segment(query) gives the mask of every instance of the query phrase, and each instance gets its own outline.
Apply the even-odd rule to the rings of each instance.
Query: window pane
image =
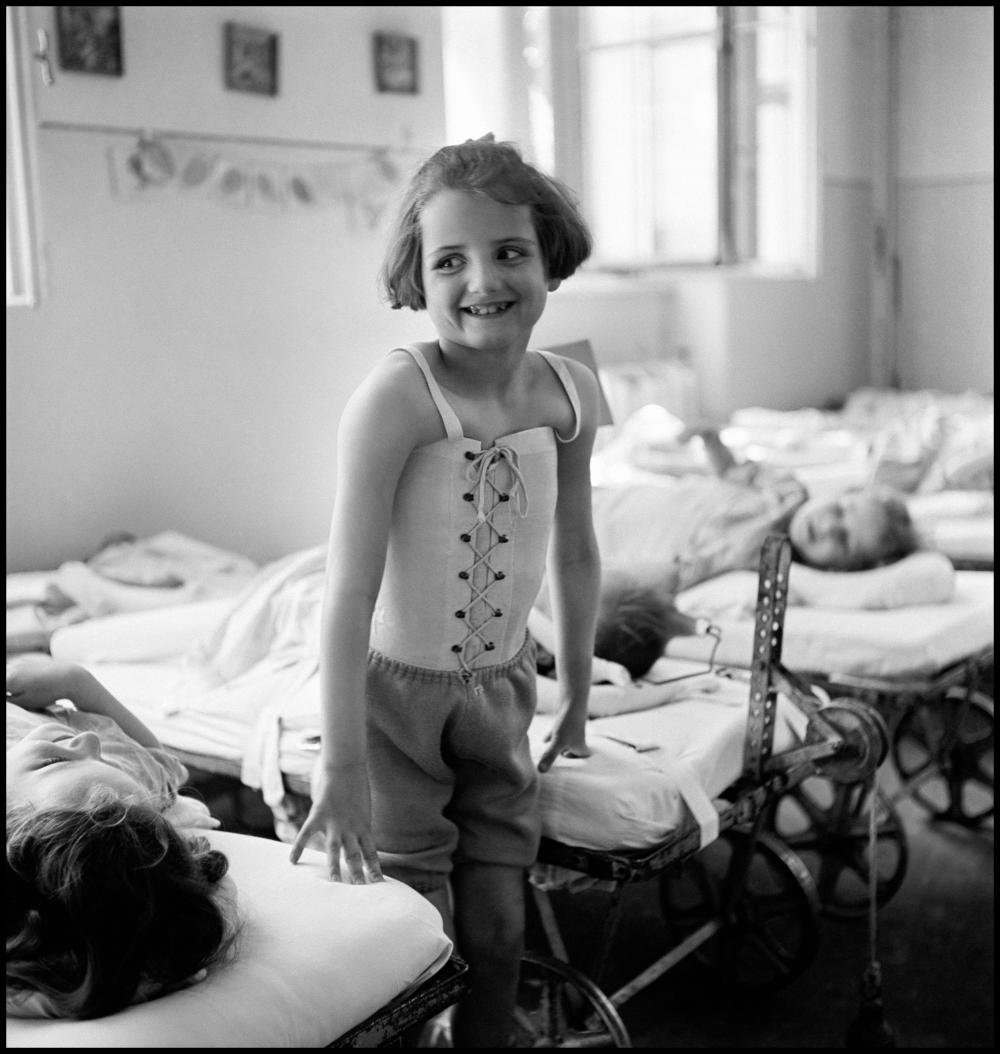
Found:
[[[652,136],[654,147],[654,212],[655,252],[669,261],[713,262],[718,256],[718,196],[716,52],[713,37],[677,41],[657,48],[654,53],[653,76],[654,98]]]
[[[734,199],[738,203],[736,227],[740,257],[771,265],[793,265],[802,250],[804,160],[800,156],[805,141],[791,105],[804,89],[795,55],[787,7],[739,8],[740,20],[734,39],[736,157]]]
[[[28,163],[25,116],[21,91],[21,57],[18,18],[23,9],[7,7],[6,12],[6,230],[6,302],[8,306],[33,305],[36,300],[35,265],[31,223],[31,203],[29,199]]]
[[[789,70],[789,44],[787,24],[762,25],[757,31],[757,77],[760,84],[783,84],[787,81]]]
[[[644,36],[648,29],[649,9],[644,7],[618,6],[581,6],[580,11],[585,46],[601,45],[628,42]]]
[[[605,263],[630,262],[649,256],[649,223],[645,222],[641,176],[645,157],[641,99],[637,97],[636,48],[601,49],[591,55],[584,87],[584,110],[585,198],[588,204],[595,245],[595,256]]]
[[[525,7],[522,30],[524,47],[522,53],[528,84],[528,126],[530,135],[531,157],[546,172],[554,172],[555,166],[554,119],[551,92],[552,64],[548,11],[546,7]]]
[[[786,263],[792,260],[792,246],[789,240],[793,227],[792,207],[794,198],[788,177],[790,168],[789,145],[789,116],[787,107],[782,104],[761,105],[759,112],[758,193],[757,203],[758,223],[757,257],[763,263]]]
[[[699,31],[714,32],[717,21],[716,7],[711,5],[700,6],[656,6],[648,9],[652,16],[651,28],[654,35]]]
[[[526,8],[526,40],[535,44],[543,34],[535,15],[572,10],[573,19],[553,18],[562,29],[552,37],[551,48],[530,46],[524,53],[532,122],[553,131],[539,155],[553,158],[566,179],[578,188],[595,237],[593,264],[626,268],[662,265],[759,263],[782,268],[814,267],[815,177],[814,8],[789,6],[665,6],[637,7]],[[548,83],[579,85],[581,94],[537,91]]]

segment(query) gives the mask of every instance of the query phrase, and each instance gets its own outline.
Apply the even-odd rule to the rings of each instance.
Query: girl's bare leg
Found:
[[[455,1048],[501,1048],[511,1045],[520,963],[523,954],[525,917],[523,869],[504,865],[464,864],[454,870],[452,881],[457,952],[468,962],[470,990],[455,1009],[453,1021],[453,1044]]]

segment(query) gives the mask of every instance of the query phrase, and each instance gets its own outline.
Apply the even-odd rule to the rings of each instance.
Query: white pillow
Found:
[[[430,902],[407,886],[392,879],[365,885],[330,882],[324,854],[306,849],[298,865],[289,863],[289,846],[273,840],[221,831],[206,831],[209,842],[227,855],[244,925],[233,961],[211,970],[203,982],[97,1020],[7,1019],[7,1047],[108,1049],[113,1048],[311,1048],[325,1046],[438,970],[450,957],[453,942],[444,934],[440,915]]]
[[[788,602],[790,606],[862,610],[881,610],[949,602],[955,591],[955,571],[949,559],[941,553],[921,550],[889,565],[864,571],[846,572],[820,571],[794,562],[790,567]],[[732,571],[709,579],[683,591],[677,596],[677,606],[686,613],[721,622],[755,617],[759,574],[751,571]]]
[[[888,609],[947,602],[953,595],[955,587],[955,570],[948,557],[939,552],[919,551],[891,564],[863,571],[845,572],[820,571],[803,565],[793,564],[789,577],[789,603],[804,606],[855,609]]]

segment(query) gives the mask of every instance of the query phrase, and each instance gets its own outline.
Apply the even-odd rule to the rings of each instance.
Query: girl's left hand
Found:
[[[75,664],[55,659],[48,655],[29,654],[10,658],[6,664],[6,699],[25,709],[35,711],[42,710],[62,699],[72,699],[73,685],[80,667]]]
[[[591,751],[586,742],[585,724],[586,715],[580,721],[569,707],[563,707],[557,715],[552,728],[544,740],[548,744],[538,763],[538,771],[543,773],[549,770],[556,759],[561,756],[573,758],[585,758],[591,756]]]

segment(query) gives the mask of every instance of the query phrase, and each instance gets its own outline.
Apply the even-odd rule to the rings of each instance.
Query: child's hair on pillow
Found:
[[[179,832],[160,812],[146,805],[121,801],[101,788],[77,806],[43,808],[8,802],[6,816],[7,1011],[15,1016],[46,1016],[81,1020],[114,1014],[126,1006],[201,980],[204,971],[228,957],[240,930],[240,922],[212,894],[228,869],[228,858],[203,836]]]
[[[679,615],[671,601],[624,572],[607,571],[602,580],[594,647],[595,657],[617,663],[625,668],[634,680],[642,677],[663,654],[667,641],[678,632],[675,623]]]

